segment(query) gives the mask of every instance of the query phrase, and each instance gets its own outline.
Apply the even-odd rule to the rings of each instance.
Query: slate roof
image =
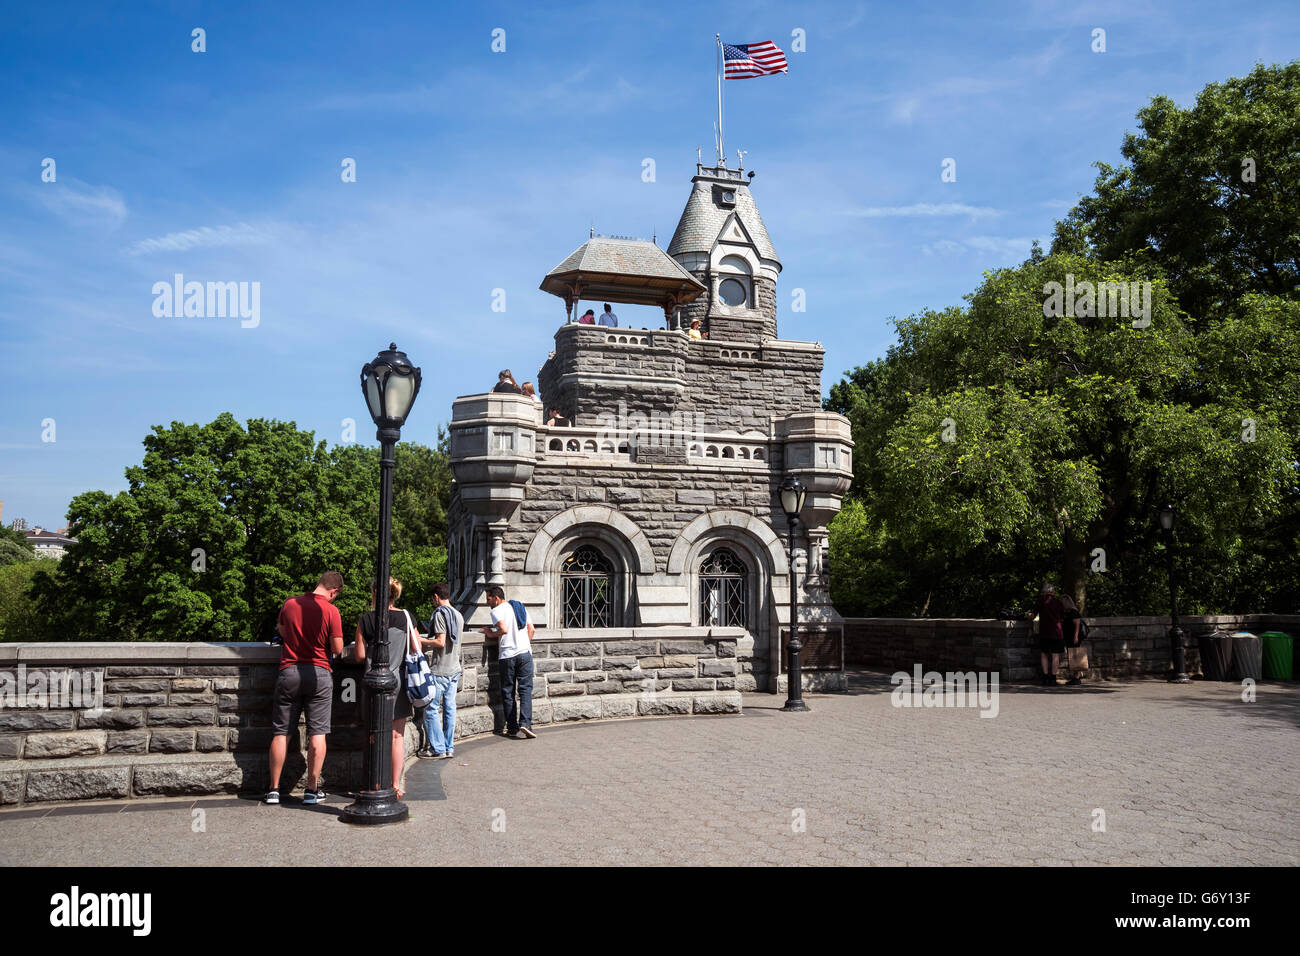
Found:
[[[733,210],[751,237],[760,257],[780,262],[746,183],[730,180],[724,184],[736,191],[735,209],[721,206],[715,202],[713,185],[722,181],[708,176],[698,176],[693,179],[693,187],[667,251],[670,256],[695,252],[708,253]]]
[[[548,277],[574,272],[612,274],[653,278],[681,280],[696,282],[693,276],[659,247],[651,241],[597,236],[591,238],[548,273]]]
[[[539,288],[563,298],[571,293],[575,281],[582,284],[583,299],[605,297],[610,301],[646,304],[682,303],[692,301],[705,291],[703,284],[654,243],[646,240],[593,236],[547,274]]]

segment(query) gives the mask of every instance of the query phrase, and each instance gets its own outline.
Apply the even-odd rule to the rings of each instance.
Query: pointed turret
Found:
[[[757,344],[777,338],[776,309],[776,282],[782,267],[749,189],[749,183],[743,170],[697,164],[697,173],[692,180],[692,189],[667,252],[706,286],[706,293],[693,303],[678,310],[683,328],[698,317],[712,340]]]

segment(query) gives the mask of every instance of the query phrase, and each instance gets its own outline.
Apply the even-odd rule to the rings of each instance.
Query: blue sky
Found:
[[[0,395],[0,493],[5,517],[60,527],[70,498],[87,489],[119,490],[151,424],[235,416],[290,419],[334,443],[351,416],[363,441],[373,437],[356,380],[361,364],[393,339],[423,368],[425,385],[403,437],[431,443],[455,396],[483,390],[504,365],[531,379],[545,359],[564,306],[537,288],[545,273],[596,231],[669,240],[687,195],[698,145],[709,158],[715,109],[713,33],[732,43],[771,39],[788,52],[790,74],[727,83],[727,148],[747,150],[754,195],[784,266],[779,289],[781,337],[821,341],[826,347],[825,389],[847,369],[881,355],[894,338],[889,318],[961,302],[987,269],[1016,264],[1093,181],[1092,161],[1113,161],[1137,110],[1158,93],[1187,106],[1205,84],[1299,55],[1300,11],[1293,2],[1118,3],[747,3],[432,4],[158,3],[8,5],[0,32],[0,346],[7,369]],[[180,272],[189,280],[260,282],[260,324],[244,329],[237,318],[155,318],[153,284]],[[340,181],[343,158],[356,159],[357,182]],[[642,325],[657,320],[652,310],[618,310]],[[792,289],[805,289],[807,311],[790,312]],[[206,53],[191,52],[193,28],[206,30]],[[941,182],[942,161],[956,160],[957,182]],[[1093,29],[1106,30],[1106,53],[1091,51]],[[41,182],[44,158],[55,159],[56,182]],[[790,50],[793,30],[806,32],[806,53]],[[491,51],[493,29],[505,29],[505,53]],[[505,289],[506,311],[493,312],[493,289]],[[655,182],[642,181],[643,159],[655,160]],[[54,419],[54,442],[42,441],[44,420]]]

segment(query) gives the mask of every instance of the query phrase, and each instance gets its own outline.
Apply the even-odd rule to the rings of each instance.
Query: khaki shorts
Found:
[[[325,735],[330,733],[333,691],[332,674],[328,669],[303,663],[281,669],[278,674],[273,694],[272,735],[287,735],[296,729],[300,716],[305,708],[308,736]]]

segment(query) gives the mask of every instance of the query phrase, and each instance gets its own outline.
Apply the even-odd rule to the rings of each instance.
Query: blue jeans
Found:
[[[423,721],[428,744],[436,754],[441,755],[454,750],[454,735],[456,715],[456,698],[460,673],[453,676],[431,675],[435,688],[435,696],[423,711]]]
[[[521,726],[532,728],[532,700],[534,669],[531,652],[508,658],[498,660],[505,721],[507,734],[515,734]],[[519,712],[517,716],[515,696],[517,690],[519,699]]]

